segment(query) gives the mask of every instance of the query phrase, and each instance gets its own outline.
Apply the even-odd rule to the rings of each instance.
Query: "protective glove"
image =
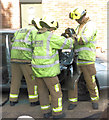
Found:
[[[67,28],[66,30],[65,28],[65,33],[69,35],[69,37],[72,37],[72,35],[76,34],[76,33],[73,28]]]
[[[66,37],[64,38],[69,38],[69,35],[65,33],[63,33],[60,35]]]

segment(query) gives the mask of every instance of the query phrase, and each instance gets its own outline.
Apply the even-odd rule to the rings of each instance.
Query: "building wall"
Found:
[[[20,13],[19,4],[19,0],[0,0],[0,5],[1,3],[0,9],[2,10],[0,10],[2,17],[1,15],[2,19],[1,17],[2,21],[0,28],[7,28],[16,29],[20,27]]]
[[[75,28],[77,25],[77,23],[76,22],[69,19],[69,13],[71,10],[71,8],[73,8],[76,6],[82,6],[87,9],[88,14],[89,14],[91,19],[95,22],[98,30],[98,38],[97,36],[98,42],[98,46],[107,47],[107,16],[108,12],[106,11],[109,11],[109,7],[107,7],[108,0],[73,0],[42,0],[42,10],[43,16],[46,15],[51,15],[55,17],[59,22],[59,29],[55,32],[60,35],[67,27],[71,27]],[[10,28],[15,29],[20,27],[20,15],[19,0],[0,0],[1,5],[2,21],[2,27],[5,28]]]
[[[91,19],[95,22],[96,22],[96,24],[98,31],[98,38],[97,36],[98,42],[98,46],[101,46],[106,48],[107,46],[107,4],[108,0],[81,0],[83,1],[79,0],[42,0],[43,8],[43,13],[44,15],[48,14],[48,15],[50,14],[54,16],[55,16],[55,18],[59,21],[60,27],[58,31],[57,29],[57,33],[60,34],[64,31],[65,28],[70,27],[74,27],[74,29],[77,25],[77,23],[76,22],[69,19],[69,14],[70,10],[76,6],[82,6],[86,9],[89,14]],[[108,10],[109,12],[109,8],[108,6]]]

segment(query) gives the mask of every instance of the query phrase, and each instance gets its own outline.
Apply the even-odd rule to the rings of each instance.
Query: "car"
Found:
[[[10,58],[10,54],[11,42],[10,42],[13,37],[13,33],[14,34],[16,30],[4,29],[0,29],[0,36],[1,40],[0,38],[2,44],[0,46],[1,51],[0,49],[0,55],[2,55],[1,59],[2,63],[0,65],[0,89],[1,91],[3,87],[5,91],[6,90],[10,88],[11,73]]]
[[[81,74],[82,75],[78,75],[78,72],[76,68],[76,64],[72,65],[72,64],[74,60],[74,55],[73,50],[68,49],[64,50],[59,50],[60,61],[60,65],[61,73],[58,75],[59,79],[60,82],[62,86],[62,90],[68,90],[71,87],[75,87],[71,85],[71,82],[75,83],[75,80],[76,79],[79,79],[78,84],[78,92],[80,96],[83,95],[89,94],[88,92],[84,78],[85,77]],[[2,37],[1,42],[2,40],[2,45],[0,46],[2,50],[2,65],[0,67],[0,75],[2,75],[2,80],[0,82],[0,89],[1,87],[3,91],[8,90],[10,89],[11,77],[11,69],[10,58],[11,40],[13,38],[13,34],[14,34],[16,30],[0,30],[0,35],[2,35]],[[101,89],[108,88],[109,86],[107,79],[109,75],[109,71],[106,66],[106,61],[101,60],[100,58],[96,58],[96,60],[95,64],[97,72],[96,75],[96,82],[99,89],[99,90]],[[22,82],[21,87],[22,88],[26,88],[25,78],[23,77],[21,81]],[[74,74],[77,77],[74,79]],[[69,86],[70,84],[70,87]]]
[[[108,80],[109,76],[109,69],[107,65],[108,65],[108,62],[101,57],[97,57],[96,59],[96,63],[95,63],[97,74],[96,72],[96,77],[98,81],[100,89],[102,89],[109,88],[109,84]],[[103,52],[101,55],[102,57]],[[107,56],[107,55],[106,54],[106,56]]]
[[[95,64],[96,70],[96,74],[95,79],[96,77],[96,83],[98,87],[99,92],[101,93],[101,91],[105,89],[108,90],[109,86],[108,78],[109,76],[109,70],[107,66],[107,61],[102,58],[104,57],[102,57],[104,53],[101,53],[101,56],[97,57],[96,58]],[[85,83],[84,77],[82,74],[79,79],[78,86],[79,92],[78,92],[80,97],[79,98],[79,99],[84,101],[85,100],[90,100],[90,98],[88,90],[86,86],[86,81]]]

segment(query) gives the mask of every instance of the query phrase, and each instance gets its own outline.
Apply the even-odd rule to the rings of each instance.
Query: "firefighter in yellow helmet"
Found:
[[[34,48],[32,60],[32,70],[33,70],[36,77],[36,80],[38,87],[39,98],[41,107],[41,111],[43,112],[44,118],[50,118],[52,115],[54,119],[55,118],[62,118],[66,115],[63,113],[62,112],[62,95],[61,86],[60,84],[57,76],[60,72],[59,57],[58,53],[58,49],[64,49],[73,48],[73,46],[74,40],[71,38],[66,39],[66,38],[62,36],[58,36],[54,34],[53,35],[53,31],[57,29],[59,26],[58,22],[53,19],[52,20],[50,15],[48,19],[48,16],[47,18],[45,17],[40,20],[40,24],[42,27],[43,28],[38,30],[37,36],[34,42]],[[50,92],[51,98],[51,102],[50,104],[49,97],[49,93]],[[52,106],[52,110],[50,109]]]
[[[83,73],[85,81],[86,81],[86,85],[90,94],[90,96],[92,103],[92,108],[94,109],[98,109],[98,107],[99,93],[98,88],[96,84],[95,74],[96,74],[95,62],[96,58],[96,39],[97,31],[95,23],[90,20],[89,16],[87,16],[87,11],[81,7],[76,7],[76,8],[72,10],[69,14],[69,18],[73,20],[76,20],[79,24],[75,30],[77,35],[77,45],[75,47],[75,52],[79,53],[78,54],[78,60],[77,64],[79,69],[80,69],[80,73]],[[70,90],[68,93],[69,101],[70,105],[69,103],[68,109],[70,110],[74,109],[77,105],[78,95],[77,97],[78,92],[77,87],[77,83],[76,81],[74,90]]]
[[[27,85],[28,95],[31,107],[32,106],[39,105],[38,97],[37,86],[37,85],[34,78],[35,78],[33,74],[31,66],[32,52],[33,48],[32,47],[32,42],[35,38],[38,30],[37,23],[36,25],[35,20],[32,20],[32,23],[25,27],[20,29],[15,32],[14,37],[12,40],[11,57],[11,70],[12,76],[10,90],[9,100],[10,102],[10,106],[13,106],[18,103],[19,89],[20,89],[21,81],[21,80],[24,75]]]

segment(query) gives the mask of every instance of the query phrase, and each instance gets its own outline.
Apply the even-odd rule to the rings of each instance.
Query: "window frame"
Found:
[[[22,26],[22,22],[21,9],[21,5],[24,4],[42,4],[42,0],[19,0],[20,4],[19,7],[20,5],[20,29]]]

